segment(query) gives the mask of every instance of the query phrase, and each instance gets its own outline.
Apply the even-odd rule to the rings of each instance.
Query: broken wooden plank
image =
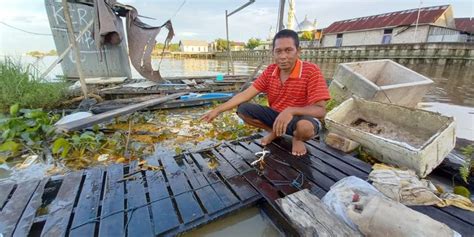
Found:
[[[0,192],[0,211],[2,210],[2,206],[3,208],[5,202],[7,201],[8,197],[13,189],[14,189],[15,184],[12,182],[6,182],[4,183],[0,183],[0,190],[2,190],[2,192]]]
[[[83,185],[74,216],[71,229],[69,231],[69,236],[93,236],[97,223],[98,222],[90,221],[96,218],[99,208],[101,189],[102,191],[103,171],[99,168],[94,168],[85,171],[86,176]]]
[[[124,223],[125,225],[124,216],[124,208],[125,190],[124,183],[117,181],[123,179],[123,164],[113,164],[115,165],[108,166],[106,172],[106,180],[104,184],[104,190],[102,203],[102,207],[100,217],[99,236],[125,236]]]
[[[167,184],[162,170],[154,171],[146,170],[145,172],[146,176],[153,218],[154,235],[161,235],[165,232],[177,227],[181,224],[180,223],[167,187]],[[147,159],[149,165],[160,166],[160,164],[156,156]]]
[[[361,234],[351,228],[334,214],[321,202],[319,198],[312,194],[306,189],[305,189],[275,201],[285,215],[290,221],[292,226],[296,229],[300,236],[317,236],[322,237],[357,236],[361,236]]]
[[[119,84],[124,82],[127,78],[128,77],[95,77],[91,78],[85,78],[85,81],[87,85],[100,85],[115,84]]]
[[[33,181],[28,181],[18,184],[15,191],[0,213],[0,233],[4,236],[12,236],[17,223],[20,219],[20,218],[38,185],[40,181],[32,180]]]
[[[83,129],[88,127],[108,120],[109,119],[119,116],[132,113],[145,108],[166,102],[178,98],[187,93],[176,93],[170,95],[150,100],[142,102],[137,104],[131,105],[118,109],[99,114],[83,119],[70,122],[64,124],[56,125],[57,130],[65,132],[68,132]]]
[[[45,187],[49,180],[49,178],[44,178],[39,184],[36,189],[34,193],[26,207],[20,219],[15,228],[13,236],[14,237],[28,236],[29,233],[32,226],[38,209],[42,203],[42,197],[45,190]]]
[[[138,172],[130,176],[129,175],[130,179],[126,180],[127,200],[127,220],[125,225],[127,228],[127,232],[128,236],[154,236],[153,232],[152,221],[149,210],[149,204],[146,197],[143,176],[142,172]],[[129,167],[129,173],[134,173],[135,170],[139,170],[138,161],[132,161]]]
[[[334,148],[344,152],[349,153],[353,151],[358,147],[360,146],[360,143],[354,141],[338,134],[329,132],[326,136],[325,140],[326,144]]]
[[[165,174],[168,179],[169,184],[175,198],[176,203],[180,214],[184,224],[191,222],[200,218],[204,216],[204,212],[201,208],[195,195],[194,190],[190,186],[185,174],[176,163],[173,159],[175,158],[168,153],[162,155],[158,157],[165,169]]]
[[[76,197],[80,189],[82,178],[83,171],[78,171],[69,174],[65,176],[63,180],[60,188],[55,199],[51,203],[49,207],[50,211],[47,219],[45,223],[42,231],[41,236],[65,236],[68,231],[68,224],[70,220],[75,202]]]

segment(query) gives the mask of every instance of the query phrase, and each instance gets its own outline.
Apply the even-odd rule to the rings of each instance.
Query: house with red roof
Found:
[[[448,5],[437,6],[418,8],[363,17],[339,21],[333,23],[323,31],[324,36],[322,42],[322,47],[331,47],[384,44],[400,44],[413,43],[436,42],[466,42],[467,38],[465,34],[461,34],[460,30],[456,29],[452,6]]]
[[[462,34],[466,34],[468,37],[467,43],[468,42],[474,42],[474,18],[472,17],[467,17],[465,18],[455,18],[455,26]]]

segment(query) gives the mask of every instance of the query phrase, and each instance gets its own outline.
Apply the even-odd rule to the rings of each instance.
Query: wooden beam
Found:
[[[136,104],[131,105],[118,109],[113,110],[103,113],[99,114],[83,119],[74,121],[64,124],[56,125],[56,129],[61,132],[68,132],[83,129],[91,126],[108,120],[115,117],[123,115],[132,113],[145,108],[167,102],[168,101],[173,100],[188,93],[176,93],[170,95],[146,101]]]
[[[78,47],[74,33],[74,31],[68,5],[67,0],[62,0],[62,2],[63,10],[68,32],[69,41],[75,54],[75,59],[76,69],[78,72],[79,77],[81,85],[81,88],[85,99],[88,99],[88,93],[86,84],[82,69],[81,63],[80,50]]]
[[[57,64],[61,62],[63,59],[69,52],[72,48],[73,46],[71,42],[69,45],[57,58],[41,75],[40,78],[45,78],[53,68],[55,68]],[[93,24],[93,20],[91,20],[81,31],[78,35],[79,36],[75,37],[76,43],[85,33]]]
[[[359,232],[352,229],[345,223],[341,220],[322,203],[318,197],[310,193],[308,189],[304,189],[283,198],[277,199],[276,202],[279,207],[291,223],[292,226],[296,229],[300,236],[317,236],[322,237],[351,236],[362,236]]]

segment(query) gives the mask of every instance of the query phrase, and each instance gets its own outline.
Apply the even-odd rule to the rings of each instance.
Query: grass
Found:
[[[11,105],[19,103],[22,108],[27,108],[31,109],[36,108],[51,108],[59,104],[65,97],[65,92],[67,84],[63,82],[47,82],[41,78],[40,79],[36,70],[35,72],[33,65],[24,65],[20,62],[7,57],[2,61],[0,61],[0,112],[7,112]]]

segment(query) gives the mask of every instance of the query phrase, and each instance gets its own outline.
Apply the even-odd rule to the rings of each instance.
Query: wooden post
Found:
[[[338,237],[342,236],[353,237],[362,236],[359,232],[352,229],[344,222],[341,220],[325,206],[325,204],[321,202],[319,198],[312,194],[306,189],[305,189],[289,195],[284,198],[276,199],[277,204],[284,214],[289,220],[300,236]]]
[[[88,99],[88,94],[87,87],[83,73],[81,64],[80,53],[79,49],[77,45],[76,39],[74,35],[74,31],[72,23],[68,5],[67,0],[62,0],[63,10],[66,23],[68,32],[68,36],[70,44],[72,44],[72,48],[75,54],[75,58],[76,62],[75,62],[79,77],[81,85],[81,88],[85,99]]]

